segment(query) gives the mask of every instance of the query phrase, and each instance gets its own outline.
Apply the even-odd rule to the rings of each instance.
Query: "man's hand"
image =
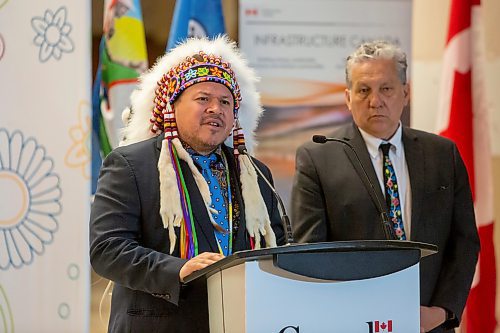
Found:
[[[184,282],[184,278],[186,277],[195,271],[202,269],[224,258],[224,256],[218,253],[204,252],[192,258],[185,263],[182,267],[179,273],[180,282]]]
[[[430,307],[420,306],[420,333],[430,332],[429,331],[445,322],[446,318],[446,312],[443,308],[434,306]]]

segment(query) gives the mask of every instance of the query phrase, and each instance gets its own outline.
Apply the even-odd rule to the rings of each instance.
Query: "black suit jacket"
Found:
[[[114,282],[109,328],[109,332],[209,332],[206,282],[202,281],[195,281],[186,286],[179,283],[179,271],[186,260],[179,258],[178,240],[173,254],[169,255],[169,242],[168,231],[164,228],[159,212],[159,175],[157,167],[161,146],[162,136],[160,136],[114,150],[105,160],[101,172],[97,190],[91,211],[90,228],[90,260],[95,271],[100,275]],[[199,252],[218,252],[213,227],[210,222],[200,193],[185,161],[179,161],[191,199],[198,241]],[[223,147],[230,169],[231,184],[238,184],[233,190],[241,208],[240,223],[233,246],[234,251],[250,249],[249,239],[246,233],[244,207],[239,189],[239,176],[235,173],[236,168],[234,158],[227,147]],[[283,231],[280,220],[276,200],[267,186],[259,178],[259,185],[279,244],[283,242]],[[259,161],[255,161],[268,178],[272,182],[270,170]],[[176,227],[177,237],[179,232]]]
[[[402,137],[410,181],[412,198],[411,225],[411,241],[435,244],[439,249],[439,253],[422,259],[420,267],[421,281],[420,285],[421,305],[439,306],[452,311],[458,317],[451,325],[458,325],[468,295],[478,256],[479,242],[475,221],[472,198],[466,170],[455,144],[444,138],[428,133],[403,127]],[[363,172],[352,151],[341,143],[329,142],[324,144],[307,143],[297,150],[296,171],[292,193],[292,220],[294,236],[297,241],[308,242],[377,239],[385,239],[373,192],[368,190]],[[384,197],[363,138],[356,125],[347,125],[338,130],[331,136],[349,141],[356,151],[375,189],[376,194],[386,210]]]

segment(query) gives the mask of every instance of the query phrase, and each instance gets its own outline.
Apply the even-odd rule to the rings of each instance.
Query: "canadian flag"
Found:
[[[441,97],[438,120],[438,133],[451,139],[456,143],[467,168],[474,198],[476,221],[481,243],[481,250],[475,276],[467,304],[464,318],[467,333],[493,333],[496,327],[495,308],[496,286],[496,272],[493,239],[493,198],[489,119],[485,95],[483,67],[484,55],[480,0],[451,0],[451,7],[449,27],[446,47],[444,55]]]
[[[386,333],[392,332],[392,320],[388,320],[387,322],[383,322],[377,321],[374,322],[374,329],[375,333],[383,333],[388,332]]]

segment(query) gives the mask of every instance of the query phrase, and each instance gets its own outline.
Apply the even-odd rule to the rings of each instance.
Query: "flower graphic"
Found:
[[[222,77],[220,76],[222,76],[222,72],[219,68],[213,67],[210,69],[212,76]]]
[[[74,49],[73,41],[68,36],[72,28],[71,24],[66,22],[67,12],[66,7],[61,7],[54,13],[48,9],[45,12],[43,17],[32,17],[31,24],[37,35],[36,35],[33,41],[35,45],[40,46],[39,55],[40,62],[46,62],[52,56],[58,60],[62,57],[62,52],[72,52]]]
[[[32,263],[35,254],[44,254],[45,246],[53,241],[53,234],[58,230],[58,222],[56,217],[61,211],[61,191],[59,177],[53,171],[53,160],[46,156],[45,148],[39,145],[33,137],[25,140],[21,132],[16,131],[11,135],[4,129],[0,128],[0,270],[6,270],[11,267],[18,268]]]
[[[229,82],[231,82],[231,84],[233,84],[233,80],[231,76],[231,74],[230,76],[227,72],[223,72],[223,75],[225,79]]]
[[[81,101],[79,105],[77,117],[78,123],[69,129],[69,133],[71,145],[65,156],[65,164],[71,168],[80,168],[85,179],[90,179],[90,170],[88,167],[91,161],[90,145],[91,143],[90,137],[91,131],[91,107],[89,102]]]
[[[168,91],[169,93],[173,93],[175,91],[177,84],[177,80],[171,80],[168,85]]]
[[[197,75],[197,74],[196,70],[192,69],[191,69],[187,72],[186,72],[185,76],[186,80],[189,80],[196,77]]]
[[[197,75],[200,76],[207,76],[209,73],[209,69],[206,67],[202,67],[197,69]]]

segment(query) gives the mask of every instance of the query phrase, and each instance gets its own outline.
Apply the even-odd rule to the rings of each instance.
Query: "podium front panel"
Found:
[[[418,263],[399,271],[386,275],[373,278],[345,281],[336,281],[316,279],[288,272],[274,266],[272,258],[258,261],[249,261],[218,272],[208,278],[210,325],[211,332],[238,333],[309,333],[390,332],[420,333],[419,315],[419,268]]]

